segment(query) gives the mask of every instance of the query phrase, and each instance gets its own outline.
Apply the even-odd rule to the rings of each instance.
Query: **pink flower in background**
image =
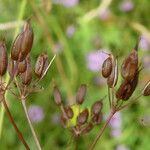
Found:
[[[124,145],[118,145],[116,149],[117,150],[131,150],[129,148]]]
[[[100,15],[100,19],[102,20],[106,20],[109,19],[109,18],[111,14],[110,10],[109,9],[105,9]]]
[[[53,0],[51,1],[55,4],[61,4],[65,6],[66,7],[71,7],[76,6],[79,2],[79,0]]]
[[[28,113],[31,120],[33,122],[37,123],[42,121],[44,117],[44,113],[42,107],[35,105],[31,106],[28,108]]]
[[[108,50],[103,49],[105,50],[101,49],[101,50],[93,51],[87,54],[86,58],[87,68],[92,71],[95,72],[97,72],[101,70],[102,69],[102,65],[104,61],[104,60],[108,58],[108,55],[103,52]]]
[[[119,138],[121,136],[122,132],[120,128],[115,128],[117,129],[112,129],[111,133],[112,137],[117,138]]]
[[[142,61],[144,68],[150,70],[150,56],[148,55],[147,55],[143,57],[142,60]]]
[[[67,27],[66,31],[66,35],[70,38],[73,36],[76,30],[74,25],[71,25]]]
[[[124,0],[120,3],[119,8],[122,12],[128,12],[133,10],[134,8],[134,2],[133,4],[132,0]]]
[[[140,48],[143,50],[147,50],[145,51],[150,50],[150,39],[149,39],[146,37],[142,35],[141,38],[139,45],[139,49]]]

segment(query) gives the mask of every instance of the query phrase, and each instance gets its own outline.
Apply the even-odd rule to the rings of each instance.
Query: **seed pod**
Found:
[[[54,95],[54,100],[57,105],[61,105],[62,101],[62,99],[61,94],[57,86],[55,86],[54,89],[53,93]]]
[[[73,111],[71,107],[69,106],[68,106],[64,108],[67,116],[70,120],[73,116]]]
[[[23,62],[18,62],[18,73],[24,73],[26,71],[27,65],[27,64],[26,60],[21,61]]]
[[[95,114],[92,118],[93,123],[98,125],[99,124],[102,122],[102,113],[98,114]]]
[[[19,55],[21,51],[21,46],[23,38],[23,32],[19,34],[16,38],[13,44],[11,51],[11,58],[14,60],[18,60],[19,59]]]
[[[22,82],[24,85],[29,85],[31,83],[32,79],[32,71],[31,62],[29,57],[26,58],[27,66],[26,71],[25,72],[21,74]]]
[[[93,125],[90,121],[84,128],[82,131],[82,134],[85,134],[89,132],[93,129]]]
[[[138,71],[133,79],[129,81],[125,80],[123,82],[120,87],[117,91],[116,94],[116,98],[118,99],[127,100],[131,97],[137,86],[138,82],[139,75],[139,71]]]
[[[8,71],[11,78],[13,78],[15,74],[17,75],[18,73],[17,66],[15,65],[17,65],[16,61],[15,61],[11,59],[9,61],[8,67]],[[15,72],[16,72],[17,73],[15,73]]]
[[[43,75],[48,66],[48,55],[45,53],[44,53],[40,55],[37,59],[35,67],[35,73],[39,79],[40,78],[43,76]]]
[[[76,97],[76,103],[78,104],[82,104],[84,100],[85,94],[86,96],[86,89],[87,91],[86,86],[85,84],[81,84],[77,92]]]
[[[107,79],[107,84],[109,88],[115,87],[116,83],[117,85],[118,75],[118,68],[117,59],[113,58],[113,59],[112,63],[113,61],[112,66],[112,70],[110,75]]]
[[[77,118],[77,123],[78,125],[82,125],[86,123],[88,119],[89,113],[88,109],[86,109],[80,113]]]
[[[143,93],[143,96],[149,96],[150,94],[150,82],[149,80],[147,84],[146,84],[142,93]]]
[[[105,78],[109,77],[112,71],[112,57],[110,56],[103,62],[102,69],[102,76]]]
[[[21,52],[23,56],[22,60],[23,59],[26,58],[26,57],[31,50],[33,42],[33,36],[34,38],[33,31],[29,22],[26,22],[24,26],[23,37],[21,47]]]
[[[7,69],[8,59],[7,61],[7,56],[6,47],[4,41],[0,41],[0,76],[3,76],[5,73]]]
[[[99,114],[101,111],[103,104],[101,101],[96,101],[93,105],[91,109],[92,114]]]
[[[125,80],[129,80],[133,79],[137,71],[138,67],[138,58],[137,45],[136,48],[132,50],[132,51],[128,56],[123,62],[121,70],[121,74],[122,76]]]

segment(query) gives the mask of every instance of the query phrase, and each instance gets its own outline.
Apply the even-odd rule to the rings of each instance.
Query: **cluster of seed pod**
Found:
[[[137,86],[139,78],[139,72],[140,72],[138,64],[138,42],[135,47],[127,57],[128,58],[125,58],[122,64],[121,71],[121,75],[123,79],[123,80],[119,88],[115,93],[117,100],[122,100],[126,101],[127,100],[131,97]],[[118,74],[118,68],[117,61],[112,54],[109,54],[109,56],[104,62],[102,66],[102,76],[105,78],[107,78],[107,84],[109,88],[113,88],[117,84]],[[145,87],[143,91],[143,95],[145,96],[149,95],[149,93],[150,87],[149,82]]]
[[[69,126],[69,128],[75,137],[78,137],[87,133],[91,131],[95,125],[97,125],[101,123],[102,121],[102,110],[103,104],[101,100],[97,101],[92,105],[91,109],[88,109],[86,108],[81,111],[80,107],[84,101],[85,100],[86,90],[86,86],[85,84],[81,84],[79,88],[76,95],[76,105],[77,105],[79,109],[79,113],[78,114],[75,118],[76,120],[76,124],[72,126]],[[54,99],[55,103],[59,106],[62,112],[61,116],[61,120],[62,124],[64,127],[68,127],[68,124],[73,117],[74,117],[74,113],[72,107],[73,106],[64,106],[64,104],[62,102],[62,97],[60,92],[58,88],[55,85],[54,90]]]
[[[10,77],[10,81],[12,81],[16,78],[20,78],[18,79],[22,81],[22,87],[31,85],[32,79],[33,78],[31,61],[30,54],[32,48],[34,36],[32,28],[30,24],[30,22],[26,22],[25,24],[22,32],[18,34],[18,35],[13,43],[11,50],[11,55],[8,64],[7,52],[6,48],[5,43],[4,41],[0,41],[0,77],[2,77],[6,72],[8,68],[8,70]],[[49,65],[47,53],[41,53],[37,59],[34,69],[35,74],[37,78],[37,80],[41,80],[45,74]]]

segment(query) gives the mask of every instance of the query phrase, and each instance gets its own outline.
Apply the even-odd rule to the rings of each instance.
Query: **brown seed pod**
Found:
[[[86,109],[80,113],[77,118],[77,123],[78,125],[82,125],[86,123],[88,119],[89,113],[88,109]]]
[[[71,107],[69,106],[65,107],[64,109],[68,118],[71,119],[73,116],[73,111]]]
[[[48,55],[46,53],[42,53],[37,59],[35,67],[35,73],[39,79],[40,78],[43,76],[43,75],[48,66]]]
[[[93,125],[90,121],[82,130],[82,133],[80,134],[86,134],[92,130],[94,126]]]
[[[26,60],[21,61],[23,62],[18,62],[18,73],[24,73],[26,71],[27,65],[27,64]]]
[[[109,77],[112,71],[112,65],[113,61],[112,63],[112,57],[110,56],[103,62],[102,69],[102,76],[105,78]]]
[[[115,58],[111,58],[113,59],[112,63],[113,61],[112,66],[112,70],[110,75],[107,79],[107,84],[109,88],[115,87],[116,83],[117,85],[118,77],[118,68],[117,59]]]
[[[92,122],[95,124],[100,124],[102,121],[102,113],[98,113],[100,114],[95,114],[92,118]]]
[[[122,76],[125,80],[129,80],[133,79],[137,71],[138,67],[138,54],[137,49],[133,49],[132,51],[128,56],[123,62],[121,70],[121,74]]]
[[[87,88],[85,84],[81,84],[77,92],[76,97],[76,103],[78,104],[82,104],[84,100],[84,96],[85,98]]]
[[[14,60],[18,60],[19,59],[19,55],[21,51],[21,46],[23,38],[23,32],[19,34],[16,38],[12,46],[11,53],[11,58]]]
[[[23,58],[22,59],[26,58],[26,57],[31,50],[33,42],[34,34],[33,36],[33,31],[29,22],[26,22],[24,26],[23,37],[21,47],[21,51]]]
[[[62,103],[62,99],[61,94],[57,86],[55,86],[53,92],[54,96],[54,100],[57,105],[61,105]]]
[[[7,57],[6,47],[4,41],[0,41],[0,76],[2,76],[6,73],[7,67],[8,62]]]
[[[16,61],[15,61],[11,59],[9,61],[8,67],[8,71],[11,78],[13,78],[15,74],[18,75],[17,65]]]
[[[100,101],[96,101],[92,106],[91,110],[92,114],[99,114],[101,112],[103,105],[104,104]]]
[[[147,84],[146,84],[142,93],[143,93],[143,96],[149,96],[150,94],[150,79]]]
[[[120,87],[117,91],[116,93],[116,97],[117,99],[128,100],[132,95],[136,88],[138,83],[139,73],[138,71],[137,73],[133,79],[129,81],[125,80],[123,82]]]
[[[25,72],[21,74],[22,83],[25,85],[29,85],[31,83],[32,79],[32,69],[30,57],[28,55],[27,59],[26,57],[27,67]]]

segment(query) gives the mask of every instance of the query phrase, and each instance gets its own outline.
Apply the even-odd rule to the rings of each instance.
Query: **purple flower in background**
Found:
[[[62,52],[63,50],[63,45],[59,42],[58,42],[54,45],[53,50],[54,52],[58,54]]]
[[[132,0],[124,0],[120,3],[119,8],[120,10],[124,12],[128,12],[133,10],[134,6],[134,2],[133,4]]]
[[[142,35],[141,38],[139,45],[139,49],[140,48],[143,50],[147,50],[145,51],[150,50],[150,39],[149,39],[146,37]]]
[[[42,107],[35,105],[31,106],[28,108],[28,113],[31,120],[33,122],[37,123],[42,121],[44,117],[44,113]]]
[[[112,128],[121,128],[122,121],[121,117],[121,113],[119,112],[117,112],[113,117],[110,122],[111,129]]]
[[[131,150],[129,148],[124,145],[118,145],[116,149],[117,150]]]
[[[148,55],[147,55],[143,57],[142,60],[142,61],[144,68],[150,70],[150,56]]]
[[[100,15],[100,19],[102,20],[106,20],[110,17],[111,13],[109,9],[105,9]]]
[[[67,27],[66,31],[66,35],[70,38],[74,35],[75,31],[76,30],[74,25],[71,25]]]
[[[121,128],[115,128],[117,129],[112,129],[111,133],[112,137],[116,138],[120,137],[122,133]]]
[[[87,54],[86,59],[88,69],[94,72],[97,72],[101,70],[103,62],[104,62],[104,60],[108,58],[108,55],[105,53],[103,52],[107,50],[99,50],[97,51],[93,51]]]
[[[53,0],[51,1],[55,4],[61,4],[65,6],[66,7],[71,7],[76,6],[79,2],[79,0]]]

